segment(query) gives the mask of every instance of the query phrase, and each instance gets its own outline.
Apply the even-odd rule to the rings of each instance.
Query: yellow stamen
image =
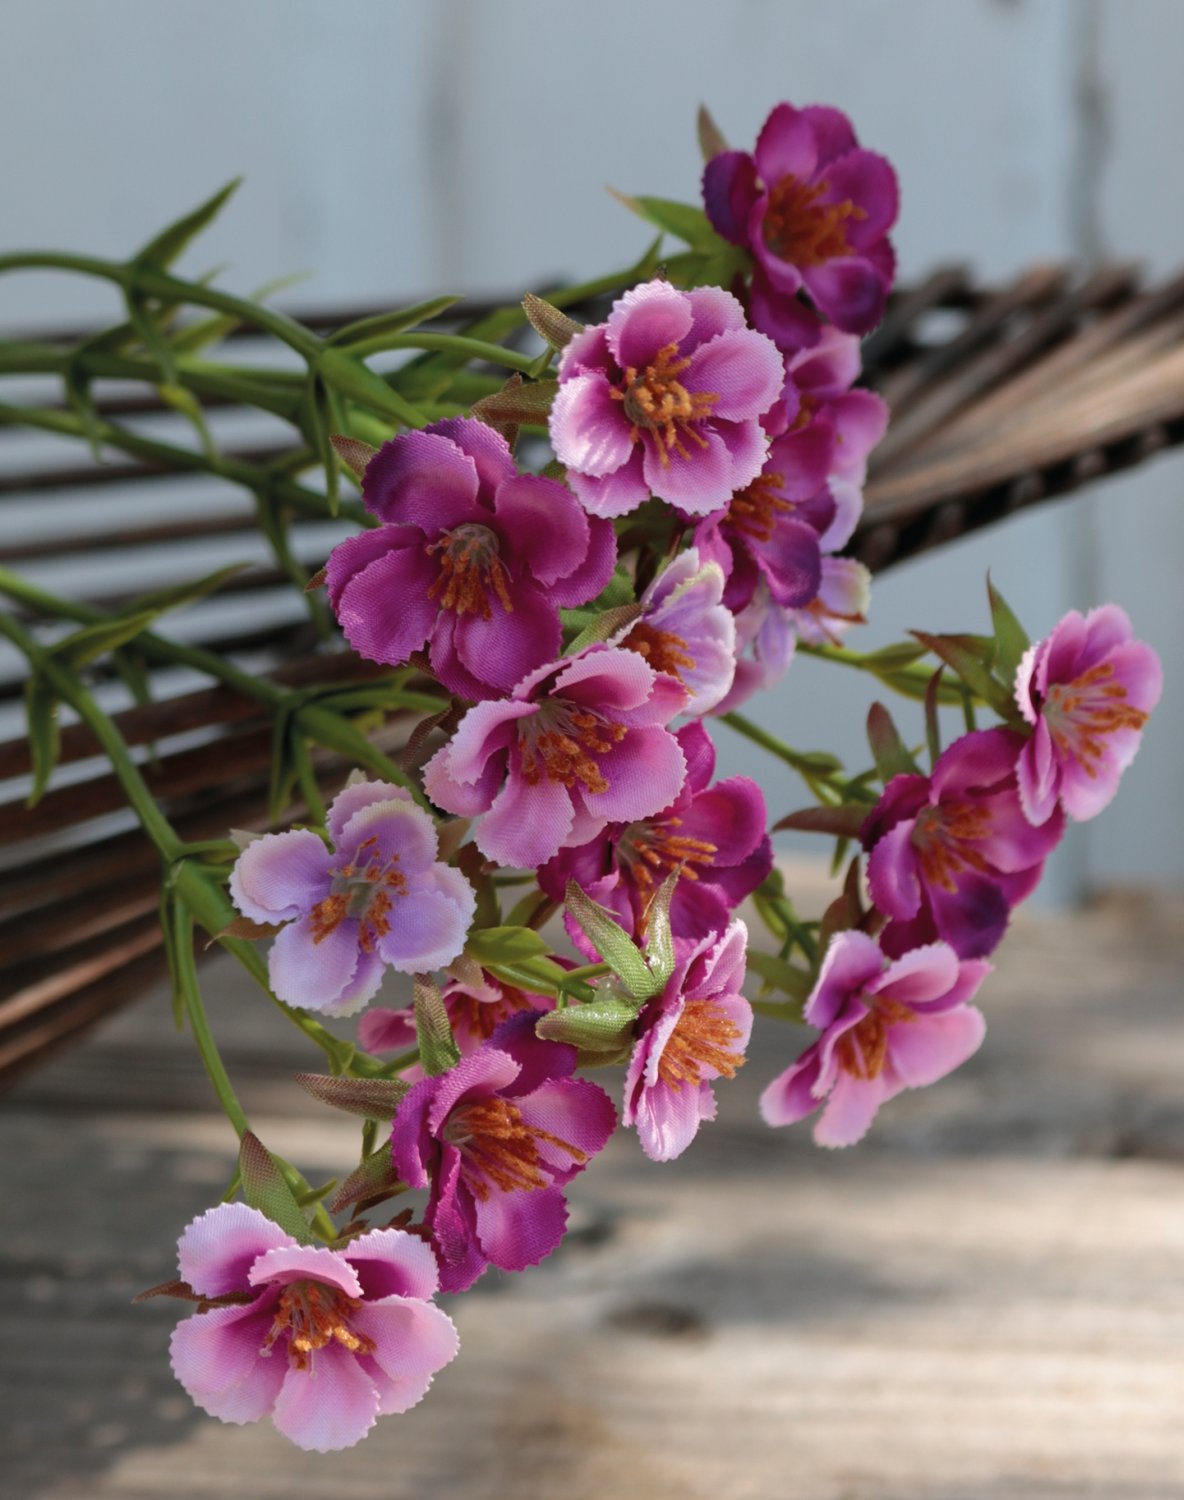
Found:
[[[683,440],[688,437],[701,448],[707,448],[708,440],[691,425],[705,420],[720,397],[715,393],[689,392],[677,377],[690,365],[690,357],[678,358],[678,344],[672,343],[660,348],[652,362],[639,372],[634,366],[626,367],[624,388],[611,391],[612,398],[623,403],[625,414],[632,424],[632,438],[635,442],[642,430],[650,432],[656,440],[661,465],[668,466],[670,451],[676,451],[683,459],[690,456]]]
[[[714,999],[693,999],[687,1001],[675,1027],[663,1050],[658,1063],[659,1079],[677,1091],[686,1083],[696,1085],[703,1080],[703,1069],[708,1066],[723,1078],[732,1078],[746,1059],[735,1051],[733,1045],[742,1035],[741,1028],[725,1014]]]
[[[687,641],[672,632],[663,631],[644,621],[639,621],[621,643],[624,648],[634,651],[641,655],[655,671],[665,673],[682,681],[682,672],[693,670],[696,664],[689,652]]]
[[[787,174],[771,189],[763,229],[766,245],[779,258],[799,268],[809,268],[853,253],[848,237],[847,227],[850,222],[866,219],[866,211],[849,200],[834,202],[820,201],[827,188],[826,182],[807,183]]]

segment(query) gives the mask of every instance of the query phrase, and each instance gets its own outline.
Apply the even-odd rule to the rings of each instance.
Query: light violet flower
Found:
[[[441,1076],[420,1080],[398,1105],[392,1136],[394,1167],[412,1188],[431,1188],[425,1221],[432,1230],[444,1289],[453,1293],[470,1287],[489,1263],[516,1272],[539,1262],[559,1244],[566,1226],[567,1210],[563,1188],[607,1142],[617,1120],[609,1097],[596,1084],[571,1078],[578,1058],[575,1047],[540,1040],[533,1034],[538,1012],[527,1012],[506,1021],[486,1044]]]
[[[452,739],[426,764],[425,791],[438,806],[466,817],[484,814],[473,836],[483,855],[501,865],[535,868],[566,846],[587,842],[610,822],[629,822],[650,816],[672,802],[682,784],[686,765],[676,740],[665,727],[687,703],[687,691],[672,677],[655,672],[637,652],[598,644],[567,661],[554,662],[523,678],[507,700],[480,703],[469,710]]]
[[[710,935],[693,944],[679,945],[679,957],[663,992],[643,1008],[638,1021],[638,1037],[626,1072],[623,1123],[636,1126],[644,1152],[656,1162],[675,1159],[688,1147],[702,1122],[715,1119],[716,1105],[712,1084],[717,1078],[731,1078],[743,1063],[753,1021],[752,1008],[740,992],[745,976],[747,930],[743,921],[735,920],[722,935]]]
[[[481,969],[477,979],[451,978],[441,989],[442,998],[461,1056],[475,1052],[509,1017],[526,1010],[537,1012],[554,1009],[554,998],[529,993],[505,983]],[[403,1051],[416,1045],[417,1037],[413,1007],[409,1004],[401,1009],[372,1007],[360,1019],[358,1026],[359,1043],[367,1052],[378,1053]],[[402,1076],[410,1079],[422,1076],[417,1068],[408,1068]]]
[[[733,910],[760,884],[772,867],[772,847],[768,834],[765,802],[759,786],[747,777],[735,776],[711,785],[715,764],[715,749],[701,722],[680,728],[676,736],[687,763],[686,779],[676,799],[657,815],[631,823],[609,825],[594,839],[577,848],[563,849],[538,872],[540,887],[555,900],[562,901],[568,882],[573,879],[592,899],[609,908],[629,933],[644,937],[646,911],[659,885],[674,869],[681,872],[671,900],[670,919],[675,937],[691,941],[724,931]],[[567,917],[568,934],[592,962],[600,957],[571,916]]]
[[[497,696],[559,651],[561,636],[558,607],[579,605],[597,596],[611,576],[617,551],[610,524],[588,516],[566,488],[551,479],[519,473],[504,438],[476,419],[452,419],[400,435],[383,446],[367,464],[362,492],[367,509],[385,524],[347,539],[332,551],[326,568],[330,602],[352,647],[366,658],[398,666],[427,644],[433,673],[450,690],[471,701]]]
[[[751,294],[753,322],[789,351],[818,342],[820,323],[797,299],[803,288],[819,310],[844,332],[865,335],[881,320],[896,264],[888,234],[898,214],[898,191],[894,170],[883,157],[860,148],[849,119],[838,110],[822,107],[799,109],[784,102],[774,108],[762,128],[753,153],[725,150],[707,162],[703,182],[706,210],[713,225],[726,239],[750,249],[756,261]]]
[[[715,563],[701,559],[694,546],[680,553],[656,576],[640,598],[643,614],[610,642],[639,653],[655,671],[674,677],[691,695],[682,712],[699,717],[713,709],[730,689],[735,666],[735,620],[723,601],[725,581],[723,570]]]
[[[1062,836],[1064,819],[1058,811],[1037,829],[1023,815],[1015,771],[1024,738],[1011,730],[998,728],[967,733],[952,743],[937,760],[931,776],[904,774],[892,778],[864,824],[860,839],[868,852],[867,877],[873,903],[891,920],[881,936],[883,951],[895,955],[940,937],[962,958],[979,958],[993,950],[1003,936],[1012,910],[1038,883],[1045,859]]]
[[[563,352],[558,369],[559,388],[550,415],[550,439],[575,494],[592,516],[619,516],[636,509],[654,494],[689,515],[708,515],[758,475],[764,459],[765,436],[759,420],[780,394],[784,370],[774,343],[748,327],[741,305],[730,293],[712,286],[683,292],[656,279],[626,292],[614,305],[607,321],[578,333]]]
[[[1020,795],[1028,821],[1041,826],[1051,818],[1058,805],[1078,821],[1092,818],[1112,800],[1122,773],[1135,757],[1145,722],[1161,697],[1163,677],[1160,661],[1154,649],[1135,639],[1128,616],[1117,606],[1106,605],[1083,616],[1074,610],[1061,620],[1050,635],[1027,651],[1017,673],[1015,693],[1020,710],[1035,730],[1021,752],[1017,769]]]
[[[979,1048],[986,1030],[981,1012],[969,1004],[992,966],[982,960],[960,960],[948,943],[939,942],[904,953],[893,961],[887,960],[873,939],[857,931],[846,931],[832,938],[804,1019],[823,1033],[794,1064],[764,1090],[759,1107],[768,1125],[789,1125],[824,1107],[814,1130],[815,1143],[829,1148],[853,1145],[864,1136],[881,1104],[905,1090],[930,1085],[957,1068]]]
[[[435,824],[403,788],[381,782],[360,781],[347,786],[331,804],[327,818],[332,850],[310,829],[265,835],[251,842],[237,860],[230,881],[230,895],[241,914],[261,924],[284,924],[269,953],[269,978],[275,996],[289,1004],[335,1016],[355,1013],[378,991],[386,965],[406,974],[441,968],[459,955],[475,910],[475,892],[460,872],[438,861]]]
[[[324,1452],[350,1447],[366,1435],[378,1415],[407,1411],[423,1398],[435,1373],[453,1358],[459,1345],[453,1323],[431,1300],[438,1289],[438,1270],[431,1248],[416,1236],[393,1228],[370,1230],[338,1250],[299,1244],[262,1213],[238,1202],[209,1209],[187,1227],[178,1245],[181,1278],[215,1305],[178,1325],[171,1340],[174,1375],[199,1407],[226,1422],[245,1425],[270,1414],[276,1428],[299,1447]]]

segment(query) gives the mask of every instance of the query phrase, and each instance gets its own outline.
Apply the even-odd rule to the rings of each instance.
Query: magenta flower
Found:
[[[823,1106],[823,1114],[814,1129],[814,1142],[827,1148],[854,1145],[867,1131],[880,1105],[908,1088],[927,1087],[957,1068],[978,1049],[986,1030],[981,1012],[969,1004],[992,966],[984,961],[960,959],[944,941],[916,948],[889,962],[873,939],[858,931],[843,931],[831,939],[815,988],[805,1008],[805,1020],[823,1033],[796,1062],[766,1088],[760,1102],[762,1116],[770,1126],[793,1124]]]
[[[442,988],[442,998],[461,1056],[467,1056],[485,1043],[505,1020],[525,1009],[536,1012],[554,1009],[555,999],[517,989],[481,970],[479,980],[450,979]],[[416,1045],[417,1037],[413,1010],[410,1004],[400,1009],[371,1007],[358,1022],[358,1043],[367,1051],[377,1053],[404,1051]],[[418,1068],[409,1068],[401,1075],[409,1079],[421,1076]]]
[[[367,509],[385,524],[347,539],[332,551],[327,566],[328,596],[351,646],[366,658],[397,666],[427,644],[432,671],[447,688],[470,701],[495,696],[559,652],[561,635],[558,607],[579,605],[595,597],[607,583],[615,563],[615,539],[608,523],[588,516],[566,488],[552,480],[518,472],[505,439],[477,419],[454,419],[402,434],[383,446],[367,465],[362,489]]]
[[[676,736],[688,766],[684,785],[672,803],[653,817],[626,824],[613,823],[583,846],[562,850],[538,872],[540,886],[553,900],[562,901],[568,882],[573,879],[591,898],[611,910],[628,933],[644,937],[646,911],[659,885],[675,869],[681,872],[669,907],[672,930],[678,939],[693,940],[723,932],[734,909],[760,884],[772,867],[772,846],[766,831],[766,806],[758,784],[741,775],[710,785],[715,765],[715,748],[701,723],[692,723],[679,730]],[[566,925],[573,940],[592,962],[600,958],[577,923],[569,917]]]
[[[818,309],[844,332],[865,335],[881,320],[896,264],[888,234],[898,214],[898,191],[894,170],[883,157],[860,148],[849,119],[838,110],[822,107],[796,108],[784,102],[774,108],[762,128],[753,153],[719,152],[706,166],[703,185],[707,214],[719,234],[751,250],[756,262],[751,293],[753,322],[789,351],[818,342],[819,322],[796,298],[803,288]]]
[[[351,1015],[377,993],[386,965],[404,973],[425,972],[444,966],[459,955],[475,910],[475,892],[460,872],[438,861],[435,824],[404,789],[381,782],[358,781],[346,787],[328,809],[332,850],[309,828],[265,835],[248,844],[231,873],[229,892],[240,913],[255,922],[284,925],[269,951],[269,976],[273,993],[286,1003],[333,1015]]]
[[[990,952],[1001,940],[1012,910],[1039,882],[1044,860],[1062,836],[1064,819],[1058,812],[1037,829],[1024,817],[1016,780],[1016,763],[1024,741],[1015,731],[998,728],[967,733],[951,744],[937,760],[931,776],[906,774],[893,777],[863,826],[861,840],[869,855],[867,869],[869,888],[876,907],[891,919],[880,940],[885,952],[896,956],[936,937],[945,940],[961,958],[978,958]]]
[[[438,806],[466,817],[484,813],[474,837],[485,857],[503,865],[533,868],[548,861],[561,847],[587,842],[610,822],[629,822],[652,815],[673,800],[682,784],[686,765],[677,741],[665,727],[686,704],[688,693],[673,677],[655,672],[637,652],[598,644],[569,660],[549,664],[524,678],[505,701],[479,703],[468,711],[452,739],[426,764],[424,780],[427,793]]]
[[[748,327],[739,301],[717,286],[681,292],[663,280],[655,280],[632,289],[616,302],[606,322],[583,330],[565,349],[559,364],[559,388],[550,416],[550,440],[577,497],[592,516],[619,516],[636,509],[653,494],[690,515],[708,515],[758,475],[764,459],[765,437],[759,420],[777,398],[783,379],[782,361],[773,342]]]
[[[1119,607],[1107,604],[1084,617],[1074,610],[1060,621],[1049,636],[1030,648],[1019,665],[1015,693],[1021,712],[1035,730],[1021,751],[1017,770],[1020,795],[1026,817],[1037,826],[1049,821],[1058,806],[1078,821],[1092,818],[1113,799],[1121,775],[1135,757],[1145,722],[1161,697],[1163,676],[1159,658],[1151,647],[1134,639],[1130,620]]]
[[[604,1145],[615,1127],[616,1113],[606,1093],[593,1083],[571,1078],[578,1058],[575,1047],[540,1040],[533,1035],[538,1013],[526,1012],[506,1022],[487,1043],[443,1075],[421,1080],[398,1105],[392,1136],[394,1167],[411,1187],[431,1189],[425,1221],[432,1230],[445,1291],[462,1291],[473,1283],[489,1263],[514,1272],[536,1264],[557,1247],[566,1227],[567,1211],[563,1188]]]
[[[753,1021],[752,1008],[740,992],[744,980],[747,932],[744,922],[735,920],[722,935],[704,936],[696,944],[679,945],[679,958],[661,994],[643,1008],[638,1021],[638,1037],[626,1072],[623,1123],[636,1126],[644,1152],[655,1161],[673,1160],[687,1148],[702,1122],[715,1119],[716,1103],[711,1083],[718,1078],[731,1078],[743,1063]]]
[[[861,370],[860,339],[826,324],[814,346],[797,351],[786,359],[786,378],[781,398],[764,418],[764,425],[771,438],[789,431],[802,431],[820,421],[828,423],[833,434],[832,451],[827,476],[861,486],[866,478],[867,458],[886,432],[889,414],[884,398],[866,389],[851,389]]]
[[[459,1344],[453,1322],[430,1301],[438,1289],[438,1271],[431,1249],[418,1237],[394,1228],[371,1230],[336,1250],[299,1244],[262,1213],[238,1202],[209,1209],[186,1228],[177,1247],[181,1279],[216,1305],[178,1325],[171,1340],[174,1375],[199,1407],[226,1422],[245,1425],[270,1414],[276,1429],[300,1447],[321,1452],[350,1447],[366,1435],[378,1415],[406,1411],[423,1399],[434,1374],[455,1356]]]
[[[680,553],[654,579],[639,599],[644,613],[611,641],[639,653],[654,670],[672,677],[691,695],[682,712],[698,717],[712,710],[729,691],[735,667],[735,620],[729,608],[723,602],[725,576],[718,564],[702,560],[693,546]]]

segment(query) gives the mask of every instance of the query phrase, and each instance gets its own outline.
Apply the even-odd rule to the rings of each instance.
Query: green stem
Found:
[[[464,335],[421,332],[380,335],[346,346],[347,352],[356,358],[364,358],[380,353],[402,349],[460,354],[467,359],[481,361],[526,374],[535,374],[538,356],[527,356],[498,344]]]
[[[722,720],[738,733],[777,757],[798,773],[818,800],[824,802],[833,799],[837,792],[834,780],[834,758],[814,752],[798,752],[751,720],[733,712],[722,715]],[[825,787],[831,796],[822,791]]]
[[[564,986],[573,982],[588,980],[601,977],[614,972],[611,965],[604,963],[596,963],[587,965],[570,970],[565,973],[563,982]]]
[[[174,904],[173,933],[177,980],[181,990],[195,1043],[222,1108],[240,1140],[249,1131],[250,1126],[232,1085],[209,1027],[199,990],[193,946],[194,930],[193,915],[181,900]]]

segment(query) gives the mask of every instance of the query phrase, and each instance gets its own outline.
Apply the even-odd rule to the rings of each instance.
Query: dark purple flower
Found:
[[[760,884],[772,867],[772,847],[766,831],[766,807],[760,788],[747,777],[735,776],[710,786],[715,764],[715,748],[701,723],[680,728],[676,736],[687,763],[686,779],[676,799],[660,813],[640,821],[610,824],[596,838],[579,847],[561,850],[539,873],[540,887],[555,900],[562,900],[568,881],[573,880],[593,899],[610,909],[629,933],[644,936],[646,910],[659,885],[674,869],[681,872],[671,901],[670,918],[675,937],[692,941],[725,930],[733,910]],[[593,960],[599,957],[577,924],[569,919],[567,926],[574,942]]]
[[[718,1078],[731,1078],[743,1063],[753,1021],[752,1008],[740,992],[745,976],[747,928],[737,919],[722,934],[708,933],[693,943],[679,944],[676,965],[661,994],[645,1005],[639,1017],[637,1038],[626,1073],[623,1124],[636,1126],[644,1152],[655,1161],[676,1159],[690,1143],[702,1122],[715,1119],[716,1103],[711,1083]]]
[[[178,1244],[181,1279],[215,1304],[178,1325],[171,1340],[172,1370],[199,1407],[226,1422],[244,1425],[270,1414],[277,1429],[300,1447],[322,1453],[349,1447],[365,1436],[379,1414],[405,1412],[423,1398],[435,1373],[455,1356],[459,1344],[454,1324],[432,1301],[440,1282],[432,1249],[416,1236],[395,1228],[376,1229],[356,1237],[337,1250],[300,1244],[259,1211],[241,1203],[224,1203],[206,1212],[188,1226]]]
[[[1035,730],[1020,754],[1018,769],[1019,790],[1026,816],[1034,824],[1044,824],[1059,806],[1074,819],[1085,820],[1098,814],[1115,795],[1121,775],[1137,753],[1141,732],[1162,691],[1163,671],[1154,649],[1134,639],[1130,620],[1118,606],[1106,605],[1083,617],[1074,610],[1065,616],[1048,637],[1031,647],[1021,662],[1016,681],[1016,698],[1021,711]]]
[[[885,434],[890,414],[883,398],[868,390],[851,388],[861,372],[860,339],[830,326],[824,326],[817,343],[786,358],[786,378],[781,397],[763,420],[771,438],[790,431],[801,431],[819,421],[828,423],[833,438],[827,476],[861,487],[866,477],[868,455]]]
[[[457,1293],[471,1285],[489,1263],[514,1272],[536,1264],[557,1247],[566,1228],[567,1210],[563,1188],[604,1145],[615,1127],[616,1113],[609,1098],[596,1084],[571,1078],[577,1062],[576,1048],[535,1038],[536,1011],[506,1021],[486,1044],[443,1075],[421,1080],[398,1105],[392,1136],[394,1167],[411,1187],[431,1189],[425,1221],[432,1230],[444,1290]]]
[[[820,323],[797,299],[803,287],[817,308],[842,331],[865,335],[880,321],[896,265],[888,234],[898,214],[896,174],[884,157],[860,148],[849,119],[837,109],[814,106],[800,110],[784,102],[774,108],[762,128],[753,153],[725,150],[706,164],[703,186],[707,213],[716,230],[730,241],[750,249],[756,260],[751,297],[752,321],[788,351],[817,343]]]
[[[823,1033],[761,1096],[761,1113],[770,1126],[791,1124],[824,1107],[813,1134],[816,1144],[832,1148],[853,1145],[866,1133],[880,1105],[906,1089],[927,1086],[946,1076],[977,1050],[986,1031],[981,1011],[969,1004],[991,967],[984,960],[963,960],[943,941],[910,950],[890,962],[872,938],[858,931],[844,931],[832,938],[804,1019]]]
[[[615,304],[606,322],[584,330],[569,343],[559,362],[559,387],[550,416],[551,442],[577,497],[592,516],[611,517],[633,511],[654,494],[689,515],[706,515],[758,475],[764,459],[765,437],[760,421],[781,390],[784,371],[778,351],[770,340],[749,328],[739,301],[717,286],[684,292],[659,279],[627,291]]]
[[[470,701],[498,695],[558,652],[562,636],[558,608],[586,603],[604,589],[615,564],[615,541],[610,524],[588,516],[563,484],[518,471],[503,437],[477,419],[453,419],[401,435],[383,446],[368,463],[362,487],[366,508],[385,524],[350,538],[333,550],[326,567],[330,601],[350,644],[365,658],[398,666],[427,644],[432,671],[447,688]]]
[[[232,871],[229,890],[236,907],[250,920],[268,925],[284,924],[269,952],[269,978],[275,996],[286,1003],[334,1015],[352,1015],[377,992],[386,966],[410,974],[443,967],[460,954],[476,907],[473,888],[459,871],[438,860],[437,833],[432,819],[402,787],[363,780],[349,784],[330,805],[327,819],[332,849],[310,828],[256,837],[242,852]]]
[[[535,869],[563,847],[585,842],[609,823],[648,817],[673,801],[682,783],[686,766],[677,741],[665,726],[683,709],[689,696],[676,678],[655,672],[638,652],[598,644],[570,659],[547,664],[522,680],[507,700],[481,702],[468,711],[452,739],[426,764],[425,791],[438,806],[465,817],[484,814],[473,836],[483,855],[503,865]]]
[[[964,734],[939,756],[931,776],[908,774],[894,776],[865,823],[861,837],[868,856],[868,884],[875,906],[891,919],[880,940],[885,952],[896,955],[938,937],[947,941],[961,958],[978,958],[990,953],[1003,936],[1011,911],[1039,882],[1044,860],[1062,836],[1064,817],[1058,812],[1037,829],[1024,816],[1016,780],[1016,763],[1025,740],[1009,729],[1000,728]]]

